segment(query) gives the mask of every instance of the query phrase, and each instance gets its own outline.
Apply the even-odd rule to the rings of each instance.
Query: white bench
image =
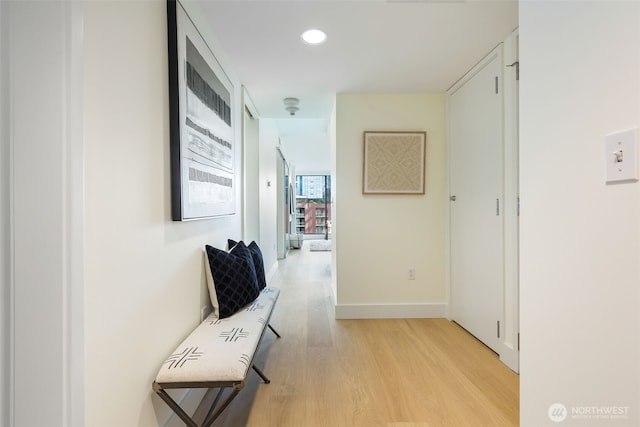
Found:
[[[260,293],[257,299],[248,306],[231,316],[220,320],[212,314],[203,321],[176,349],[161,367],[153,384],[152,388],[183,421],[188,426],[199,426],[165,390],[170,389],[219,388],[218,394],[202,423],[202,427],[210,426],[236,396],[244,386],[250,368],[256,371],[266,384],[271,381],[254,365],[254,358],[265,331],[268,326],[276,336],[281,336],[268,324],[279,293],[279,288],[266,287]],[[222,394],[226,388],[233,388],[231,394],[220,404]]]

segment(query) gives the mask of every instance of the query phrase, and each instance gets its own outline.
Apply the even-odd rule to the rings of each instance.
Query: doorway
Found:
[[[278,187],[277,196],[277,255],[278,259],[285,259],[290,248],[290,234],[293,210],[292,207],[292,195],[290,177],[290,167],[281,150],[277,149],[277,183]]]
[[[329,240],[331,233],[331,175],[297,175],[295,189],[295,234],[304,236],[308,238]]]

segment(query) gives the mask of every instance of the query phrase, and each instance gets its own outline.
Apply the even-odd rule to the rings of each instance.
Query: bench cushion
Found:
[[[163,364],[156,378],[157,383],[165,386],[174,383],[240,382],[244,381],[261,338],[279,294],[279,288],[266,287],[260,293],[257,299],[231,317],[220,319],[211,314],[189,335]]]

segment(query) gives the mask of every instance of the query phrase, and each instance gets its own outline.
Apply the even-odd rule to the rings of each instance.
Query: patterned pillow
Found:
[[[257,276],[258,284],[260,290],[264,289],[267,285],[266,280],[263,257],[260,249],[256,242],[252,241],[248,247],[251,252]],[[235,247],[238,243],[231,239],[228,239],[228,246],[230,250]]]
[[[263,257],[260,249],[256,242],[252,241],[249,245],[248,248],[251,252],[254,263],[255,268],[258,282],[259,289],[262,290],[267,286],[265,272]]]
[[[231,251],[238,243],[238,242],[231,239],[227,239],[228,252],[229,251]]]
[[[243,242],[239,242],[229,253],[208,245],[205,248],[207,256],[208,273],[207,278],[211,301],[215,315],[221,319],[229,317],[256,299],[259,294],[256,272],[251,252]]]

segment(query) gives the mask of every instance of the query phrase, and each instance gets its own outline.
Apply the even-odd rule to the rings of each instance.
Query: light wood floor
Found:
[[[271,380],[271,384],[263,384],[255,373],[251,373],[247,384],[214,425],[230,427],[360,427],[517,426],[519,416],[519,377],[500,362],[495,354],[456,324],[442,319],[334,320],[331,292],[330,252],[310,252],[306,241],[301,250],[292,250],[286,260],[281,261],[279,270],[271,284],[281,288],[281,294],[270,323],[283,337],[277,340],[269,330],[265,335],[256,363]]]

